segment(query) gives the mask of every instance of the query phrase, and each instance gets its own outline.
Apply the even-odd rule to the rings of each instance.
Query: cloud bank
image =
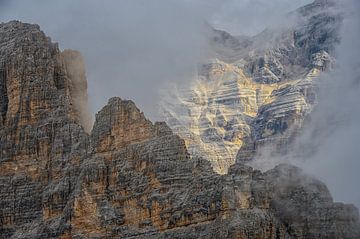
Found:
[[[336,49],[336,66],[332,71],[322,75],[319,81],[318,103],[311,114],[309,119],[303,127],[303,131],[300,136],[290,147],[289,154],[283,155],[271,156],[271,150],[265,148],[251,165],[262,170],[267,170],[281,163],[290,163],[299,166],[309,173],[324,181],[329,188],[335,200],[354,204],[360,209],[360,191],[357,185],[360,180],[360,124],[360,49],[359,45],[360,33],[360,17],[358,13],[360,9],[360,2],[356,0],[345,0],[341,1],[344,20],[341,32],[341,42]]]
[[[219,7],[212,17],[212,21],[216,27],[223,29],[237,35],[255,35],[265,29],[290,24],[288,16],[285,19],[285,15],[291,12],[295,9],[310,3],[314,1],[310,0],[270,0],[225,0]]]
[[[204,23],[209,22],[216,27],[223,28],[237,34],[253,34],[278,21],[278,17],[310,0],[277,0],[273,1],[261,0],[134,0],[106,0],[102,1],[90,0],[64,0],[60,1],[50,0],[0,0],[0,21],[18,20],[39,24],[46,34],[52,37],[54,41],[59,42],[62,49],[69,48],[78,50],[85,56],[89,89],[90,106],[93,113],[99,110],[111,96],[118,96],[129,99],[133,99],[151,120],[158,120],[157,106],[159,99],[158,90],[166,84],[175,82],[186,84],[194,78],[196,63],[206,58],[208,48],[207,41],[207,30]]]
[[[344,1],[345,11],[345,18],[342,30],[342,39],[340,44],[337,49],[337,65],[335,70],[322,78],[320,87],[319,102],[312,116],[309,124],[304,126],[306,130],[300,140],[300,145],[317,145],[315,153],[308,158],[301,160],[298,164],[324,181],[328,186],[335,199],[342,202],[355,203],[360,209],[360,191],[357,184],[360,182],[360,124],[360,49],[359,45],[360,33],[360,17],[358,13],[360,9],[360,2],[356,0]]]

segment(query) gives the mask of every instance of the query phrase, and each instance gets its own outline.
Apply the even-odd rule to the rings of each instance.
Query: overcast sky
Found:
[[[292,10],[310,1],[306,0],[162,0],[106,0],[102,1],[86,0],[0,0],[0,21],[18,20],[39,24],[46,34],[59,44],[62,49],[69,48],[79,50],[84,56],[86,61],[91,111],[95,114],[107,101],[109,97],[116,96],[134,100],[144,113],[153,120],[158,119],[156,107],[159,101],[158,90],[170,82],[181,82],[185,84],[194,78],[196,63],[204,59],[207,51],[206,38],[204,22],[209,22],[216,27],[230,31],[234,34],[252,35],[262,30],[268,25],[277,24],[279,17]]]

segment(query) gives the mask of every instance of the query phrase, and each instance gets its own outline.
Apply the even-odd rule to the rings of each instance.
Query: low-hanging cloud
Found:
[[[104,105],[109,97],[114,96],[135,100],[138,105],[150,118],[156,118],[155,109],[157,100],[157,89],[169,81],[180,81],[190,78],[197,62],[201,60],[206,51],[205,33],[203,28],[204,22],[201,16],[185,4],[174,1],[157,0],[153,1],[140,0],[136,1],[118,1],[110,0],[106,1],[84,0],[74,1],[70,0],[60,1],[21,1],[13,0],[4,3],[1,20],[5,21],[15,19],[27,22],[39,24],[44,31],[56,41],[60,43],[61,49],[70,48],[78,50],[83,54],[86,61],[87,72],[89,87],[90,104],[93,111],[97,110]]]
[[[360,57],[360,50],[359,46],[360,32],[360,19],[358,12],[360,9],[360,2],[356,0],[344,1],[345,11],[345,17],[342,32],[342,39],[340,44],[337,49],[337,65],[335,70],[322,78],[319,95],[319,103],[313,115],[309,124],[305,125],[306,129],[304,136],[300,139],[303,145],[317,145],[315,152],[311,157],[301,161],[300,164],[305,169],[321,178],[328,185],[336,200],[342,201],[350,203],[355,203],[360,209],[360,191],[357,184],[360,182],[360,145],[359,141],[360,137]]]
[[[357,14],[360,9],[360,2],[356,0],[345,0],[341,2],[344,19],[341,31],[341,42],[336,48],[335,59],[336,57],[336,65],[333,70],[322,75],[319,81],[318,103],[311,114],[309,119],[303,127],[303,132],[291,146],[288,154],[284,155],[271,156],[270,150],[264,149],[252,164],[253,166],[263,170],[271,168],[280,163],[288,163],[295,164],[324,181],[329,188],[336,201],[354,203],[360,209],[360,191],[357,185],[360,180],[360,142],[359,144],[360,134],[360,53],[359,43],[360,35],[360,16]]]
[[[272,28],[291,24],[290,17],[292,15],[286,15],[298,8],[314,1],[311,0],[270,0],[225,0],[221,6],[220,4],[218,11],[216,11],[212,17],[212,23],[219,28],[229,31],[236,35],[255,35],[267,28]]]
[[[18,20],[39,24],[46,34],[52,37],[54,41],[59,42],[62,49],[71,48],[79,51],[85,56],[89,88],[90,107],[93,113],[100,109],[112,95],[134,100],[147,116],[154,120],[158,119],[156,106],[160,100],[158,90],[168,83],[176,82],[186,84],[194,78],[197,63],[205,59],[208,51],[206,21],[218,27],[231,31],[235,34],[253,34],[276,22],[273,16],[283,15],[309,0],[294,1],[290,0],[278,0],[274,1],[258,0],[224,0],[107,0],[103,1],[89,0],[64,0],[60,1],[50,0],[0,0],[0,21]]]

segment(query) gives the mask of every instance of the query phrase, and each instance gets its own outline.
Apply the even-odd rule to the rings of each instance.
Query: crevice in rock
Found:
[[[6,67],[4,63],[0,63],[0,115],[2,123],[3,125],[5,122],[6,116],[8,108],[8,103],[7,88],[6,84],[7,78]]]
[[[63,90],[65,87],[65,83],[61,76],[61,74],[59,74],[59,70],[57,69],[55,69],[54,74],[54,81],[56,89],[61,90]]]

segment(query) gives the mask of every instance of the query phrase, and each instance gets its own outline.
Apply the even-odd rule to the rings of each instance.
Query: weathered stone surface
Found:
[[[130,144],[147,140],[154,136],[155,130],[151,122],[145,118],[143,114],[139,110],[132,101],[124,100],[115,97],[110,99],[108,103],[96,116],[95,124],[91,135],[92,143],[95,148],[95,151],[99,152],[115,150],[121,148]]]
[[[234,164],[236,160],[243,162],[251,160],[257,152],[266,146],[276,153],[281,152],[285,147],[296,135],[302,127],[304,120],[312,110],[316,100],[316,87],[317,78],[322,72],[331,68],[334,63],[332,55],[334,48],[339,41],[339,30],[342,18],[335,8],[333,1],[316,1],[291,14],[300,16],[296,25],[286,29],[268,29],[251,38],[241,37],[235,37],[225,32],[212,29],[211,42],[214,52],[215,59],[201,65],[196,83],[178,92],[170,93],[169,101],[164,101],[163,108],[165,119],[174,132],[184,138],[191,154],[203,157],[210,161],[215,171],[221,174],[226,173],[230,165]]]
[[[353,206],[340,203],[333,203],[331,196],[326,186],[321,182],[311,177],[306,175],[298,168],[287,165],[280,165],[275,168],[265,173],[265,178],[270,181],[273,187],[274,196],[271,203],[276,215],[281,221],[287,225],[288,230],[293,237],[298,238],[357,238],[360,229],[358,224],[359,218],[358,210]],[[295,219],[293,215],[297,215]]]
[[[256,83],[246,76],[241,68],[235,65],[226,63],[219,60],[215,60],[203,65],[199,71],[199,80],[193,85],[193,90],[189,91],[180,92],[180,94],[170,98],[169,104],[164,105],[167,122],[172,129],[186,141],[190,153],[194,155],[203,156],[211,162],[216,172],[222,173],[226,173],[229,166],[233,164],[237,153],[239,149],[244,143],[244,139],[251,136],[251,123],[256,116],[260,106],[264,104],[274,90],[279,87],[276,85],[268,85]],[[170,105],[176,97],[181,97],[181,104]]]
[[[2,123],[0,127],[0,158],[1,204],[0,217],[2,238],[9,238],[15,232],[23,230],[33,230],[34,234],[38,228],[34,225],[54,218],[62,214],[76,183],[75,179],[78,175],[78,166],[86,155],[89,144],[88,136],[80,125],[79,116],[72,103],[71,87],[75,85],[70,82],[71,77],[66,70],[65,61],[56,44],[51,43],[50,38],[40,31],[39,26],[14,21],[4,24],[0,24],[0,62],[2,74],[0,78]],[[20,235],[14,234],[14,239]]]
[[[298,168],[283,165],[265,173],[240,164],[233,165],[225,176],[214,172],[208,160],[189,156],[184,140],[170,130],[165,123],[151,123],[131,101],[114,98],[98,113],[91,134],[87,134],[83,126],[82,109],[74,103],[74,99],[86,99],[84,73],[71,67],[78,55],[64,56],[36,26],[17,22],[0,24],[0,61],[5,63],[0,80],[1,105],[0,146],[0,238],[271,238],[360,238],[359,211],[352,206],[334,203],[325,185],[301,172]],[[249,113],[257,107],[255,102],[249,109]]]

